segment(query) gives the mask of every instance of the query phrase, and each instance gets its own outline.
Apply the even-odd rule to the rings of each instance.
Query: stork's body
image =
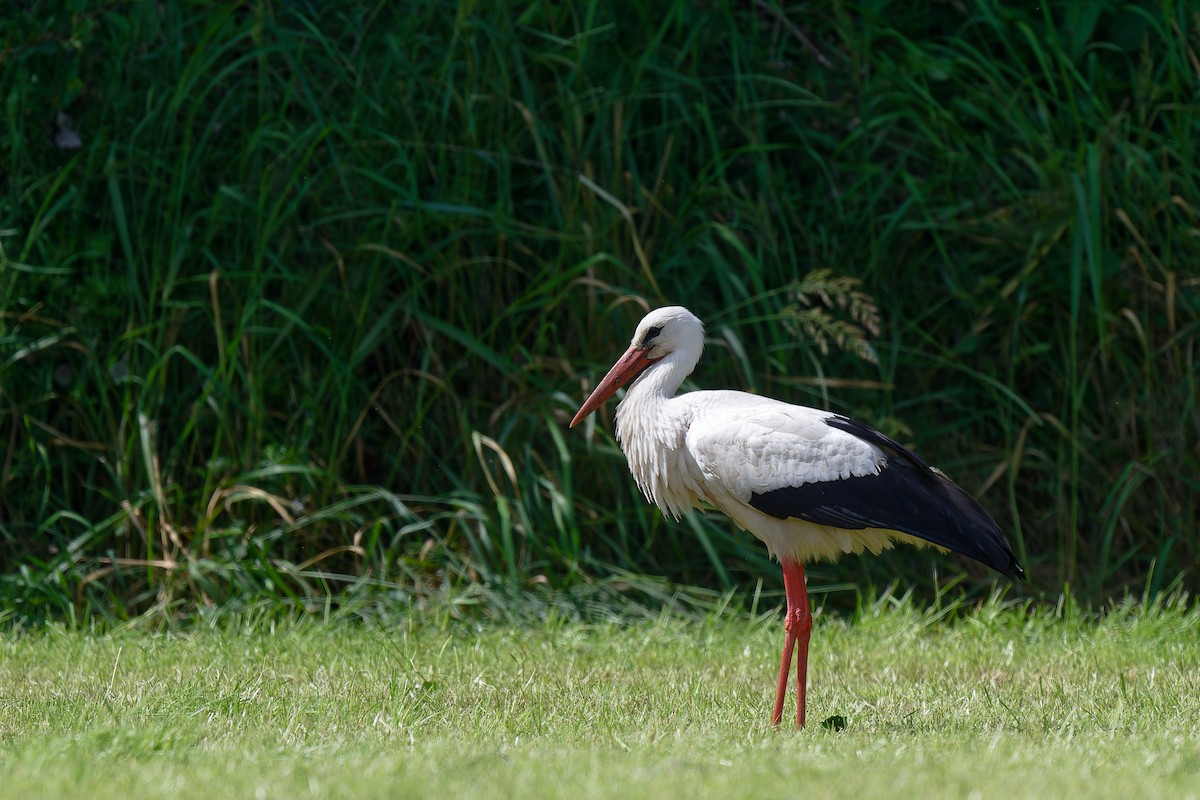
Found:
[[[676,518],[692,507],[714,506],[762,541],[783,566],[787,604],[786,636],[772,724],[779,724],[793,649],[799,644],[797,726],[804,725],[807,652],[811,621],[802,565],[805,561],[867,550],[876,553],[900,541],[958,551],[1010,577],[1024,575],[998,527],[973,498],[902,445],[872,429],[839,415],[735,391],[699,391],[676,396],[677,390],[698,362],[704,342],[701,321],[681,306],[656,309],[643,319],[628,350],[600,383],[571,422],[573,427],[624,385],[633,382],[617,409],[617,436],[639,487],[662,511]]]

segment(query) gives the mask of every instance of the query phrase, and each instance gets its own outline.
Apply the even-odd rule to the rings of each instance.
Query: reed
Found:
[[[564,425],[648,306],[683,303],[707,321],[711,340],[694,385],[743,388],[852,414],[913,445],[979,497],[1010,535],[1032,578],[1020,592],[1076,592],[1088,600],[1197,582],[1200,481],[1197,342],[1200,319],[1195,16],[1186,2],[1127,7],[1068,0],[1019,9],[997,2],[931,7],[874,3],[635,4],[430,4],[418,15],[400,3],[48,4],[16,10],[0,41],[4,164],[0,209],[0,586],[7,612],[24,619],[187,612],[198,605],[264,603],[313,609],[362,595],[412,603],[461,587],[506,587],[492,598],[617,584],[652,598],[660,582],[770,593],[779,581],[758,543],[711,516],[668,525],[639,497],[611,438],[608,414],[582,434]],[[931,597],[941,575],[986,579],[966,564],[903,552],[813,569],[815,590],[909,582]],[[70,114],[82,147],[62,150],[46,134],[59,109]]]

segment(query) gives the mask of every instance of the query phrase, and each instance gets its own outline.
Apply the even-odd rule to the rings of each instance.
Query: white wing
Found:
[[[778,489],[855,477],[878,474],[887,457],[881,448],[824,422],[834,414],[735,391],[691,392],[678,399],[690,401],[692,414],[685,441],[688,450],[708,484],[718,484],[736,500],[746,504],[754,493],[761,494]],[[724,506],[713,496],[714,505]]]

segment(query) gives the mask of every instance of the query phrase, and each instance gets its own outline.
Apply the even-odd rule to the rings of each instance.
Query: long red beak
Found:
[[[574,427],[598,408],[620,388],[631,381],[658,359],[647,358],[647,349],[631,346],[609,371],[580,408],[570,423],[570,427]]]

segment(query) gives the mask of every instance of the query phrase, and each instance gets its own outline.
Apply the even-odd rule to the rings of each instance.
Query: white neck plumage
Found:
[[[687,473],[674,463],[683,451],[686,432],[690,420],[686,418],[686,405],[675,407],[670,403],[683,381],[692,372],[699,357],[699,349],[693,352],[676,350],[648,368],[627,391],[616,411],[616,430],[618,441],[627,458],[630,470],[644,494],[664,512],[677,519],[693,504],[694,494],[689,487],[671,484]]]

